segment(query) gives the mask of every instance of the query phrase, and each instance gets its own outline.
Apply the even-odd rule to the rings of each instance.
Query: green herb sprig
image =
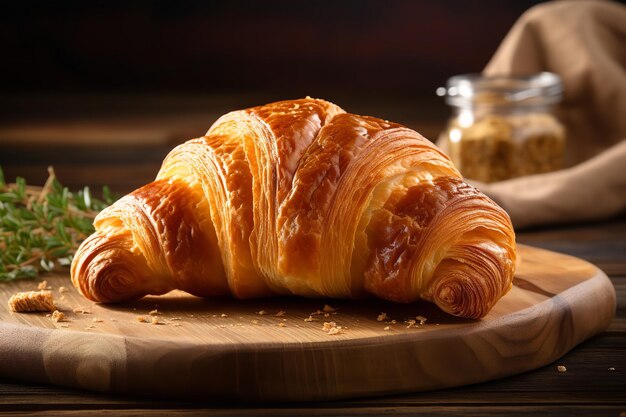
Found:
[[[73,256],[80,243],[94,231],[92,223],[96,215],[103,209],[114,202],[115,198],[106,185],[102,191],[102,200],[93,197],[88,186],[75,193],[71,192],[58,181],[52,167],[48,168],[49,176],[43,187],[27,186],[25,179],[20,177],[16,178],[14,183],[7,183],[0,166],[0,281],[37,277],[41,271],[50,271],[70,266]]]

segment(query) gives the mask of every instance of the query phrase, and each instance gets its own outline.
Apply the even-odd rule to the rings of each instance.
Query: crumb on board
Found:
[[[386,313],[384,312],[382,312],[378,315],[377,320],[379,322],[381,322],[387,319],[388,317]]]
[[[278,326],[281,327],[285,327],[287,326],[286,323],[282,322],[278,323]]]
[[[61,324],[60,327],[64,328],[68,328],[71,326],[68,324]]]
[[[411,328],[416,327],[416,321],[414,320],[407,320],[405,323],[407,324],[406,329]]]
[[[145,317],[143,316],[138,316],[137,315],[136,320],[141,323],[146,323],[147,321]]]
[[[609,366],[608,371],[615,371],[615,367],[610,367]]]
[[[327,331],[329,331],[331,328],[336,327],[336,323],[333,321],[329,322],[324,322],[323,325],[322,330]]]
[[[103,320],[99,318],[94,318],[91,320],[95,323],[99,323],[103,322]]]
[[[81,307],[77,307],[72,310],[72,311],[77,314],[91,314],[91,311],[84,309],[86,308]]]
[[[62,312],[58,310],[56,310],[52,313],[51,317],[53,321],[58,322],[65,321],[65,314]]]
[[[343,333],[343,328],[340,326],[335,327],[331,328],[328,332],[329,335],[335,335]]]
[[[304,319],[304,322],[312,322],[318,319],[315,318],[311,315],[309,315],[309,317]]]
[[[389,326],[387,326],[383,328],[385,329],[383,330],[387,331],[391,330],[391,327]]]
[[[419,323],[419,325],[423,325],[427,322],[427,318],[423,316],[420,315],[416,317],[416,319]]]
[[[48,285],[48,284],[46,280],[42,280],[44,281],[39,282],[37,286],[38,291],[39,290],[43,290],[47,289]]]
[[[567,370],[566,366],[562,365],[558,365],[557,367],[557,371],[560,373],[565,373]]]
[[[229,316],[227,314],[223,313],[219,316],[222,318],[226,318]]]
[[[173,317],[169,319],[171,320],[169,321],[179,321],[183,319],[180,317]]]
[[[58,292],[62,294],[68,292],[68,289],[66,287],[62,286],[61,285],[58,289]]]
[[[152,316],[151,319],[151,324],[156,325],[161,325],[166,323],[161,322],[157,316]]]
[[[153,309],[155,310],[151,310],[148,314],[152,316],[158,315],[160,314],[157,309]]]
[[[183,325],[180,323],[173,323],[173,326],[176,327],[180,327]]]
[[[254,319],[255,320],[251,320],[251,323],[256,325],[257,324],[259,323],[258,320]]]
[[[285,310],[281,310],[279,311],[274,315],[277,317],[281,317],[285,315],[286,313],[286,311]]]
[[[268,313],[264,310],[261,310],[256,313],[259,315],[265,315]]]
[[[329,313],[336,312],[336,309],[327,304],[325,304],[322,310],[324,311],[322,312]]]
[[[337,326],[336,322],[332,321],[330,322],[324,322],[322,329],[330,335],[335,335],[343,333],[343,329],[344,330],[341,326]]]
[[[391,320],[391,322],[389,323],[393,324],[397,324],[397,321],[395,320]]]
[[[9,299],[8,304],[10,310],[14,312],[34,312],[53,311],[56,309],[51,291],[46,290],[42,290],[38,291],[33,291],[16,293]]]

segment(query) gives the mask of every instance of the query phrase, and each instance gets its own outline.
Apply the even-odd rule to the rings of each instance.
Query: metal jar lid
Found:
[[[449,105],[458,106],[464,106],[478,104],[483,105],[521,105],[554,104],[561,100],[563,89],[561,80],[559,76],[550,72],[542,72],[526,76],[492,76],[488,77],[478,73],[457,75],[448,79],[446,87],[439,87],[436,92],[438,96],[442,96]]]

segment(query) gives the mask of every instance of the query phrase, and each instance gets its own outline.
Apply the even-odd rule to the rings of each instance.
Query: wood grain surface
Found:
[[[0,376],[98,391],[138,394],[162,398],[193,398],[254,401],[300,401],[336,399],[426,390],[475,383],[535,369],[559,358],[579,343],[608,327],[615,313],[615,292],[605,273],[583,260],[531,247],[520,246],[521,260],[512,289],[483,320],[476,321],[452,318],[427,303],[400,305],[378,301],[312,300],[281,298],[246,301],[199,299],[178,291],[121,305],[96,305],[77,294],[67,276],[51,275],[44,277],[55,295],[57,305],[67,316],[66,321],[55,322],[44,313],[17,314],[8,312],[7,300],[15,292],[35,289],[36,282],[21,281],[0,285],[0,357],[11,357],[12,361],[0,361]],[[322,330],[323,323],[331,321],[344,328],[341,334],[331,335]],[[337,310],[327,314],[313,314],[313,321],[304,320],[328,303]],[[418,315],[428,319],[424,325],[408,326]],[[60,293],[59,286],[65,286],[69,291]],[[379,321],[381,312],[388,317]]]

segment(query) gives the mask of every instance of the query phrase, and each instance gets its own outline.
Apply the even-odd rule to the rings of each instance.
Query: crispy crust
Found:
[[[515,237],[509,218],[501,208],[463,180],[451,161],[428,141],[414,131],[388,121],[346,113],[336,105],[325,101],[309,98],[275,103],[228,114],[219,119],[203,137],[188,141],[169,152],[156,180],[123,198],[100,214],[95,223],[97,232],[80,247],[72,266],[72,281],[83,294],[94,301],[115,302],[179,288],[199,296],[231,294],[239,298],[260,297],[275,294],[353,298],[371,294],[400,303],[426,298],[453,315],[482,318],[510,287],[515,267]]]

